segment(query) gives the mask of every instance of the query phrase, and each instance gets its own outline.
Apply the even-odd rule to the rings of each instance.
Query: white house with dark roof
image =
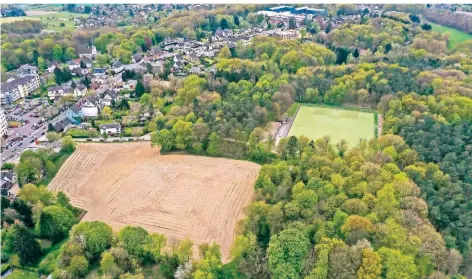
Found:
[[[71,61],[67,61],[66,63],[68,66],[69,71],[73,71],[73,70],[81,68],[80,67],[80,62],[79,62],[73,60],[69,60]]]
[[[103,96],[101,100],[101,103],[105,106],[110,106],[112,105],[112,101],[114,100],[116,101],[118,97],[118,93],[116,91],[109,89],[105,91]]]
[[[103,107],[102,106],[101,101],[99,97],[95,95],[91,95],[93,96],[88,96],[82,106],[81,110],[84,117],[98,117],[99,110]]]
[[[119,73],[123,71],[124,70],[124,66],[122,62],[118,60],[116,61],[112,64],[111,70],[115,72],[115,73]]]
[[[74,90],[74,96],[76,97],[80,97],[85,96],[85,95],[87,91],[87,87],[83,84],[79,84],[79,86],[78,84]]]
[[[90,47],[82,45],[76,47],[76,52],[77,52],[79,57],[82,58],[95,59],[95,57],[97,53],[96,47],[94,46]]]
[[[103,133],[110,135],[117,135],[121,133],[121,125],[117,123],[112,123],[108,124],[104,124],[99,126],[100,130],[100,134],[105,134]]]
[[[93,64],[93,61],[88,58],[84,58],[82,60],[81,58],[81,62],[85,65],[86,68],[91,68]]]
[[[48,66],[48,67],[46,71],[50,73],[53,73],[54,71],[58,66],[59,65],[57,61],[55,61],[51,62]]]

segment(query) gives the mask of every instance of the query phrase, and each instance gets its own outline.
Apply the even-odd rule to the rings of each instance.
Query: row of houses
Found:
[[[51,100],[56,100],[60,98],[60,97],[69,96],[77,98],[84,97],[87,91],[87,87],[85,85],[81,84],[77,85],[73,88],[73,86],[70,81],[69,83],[67,83],[62,85],[54,86],[47,88],[48,98]]]
[[[79,126],[80,127],[84,129],[88,129],[92,126],[87,123],[83,123],[79,125],[74,123],[72,120],[67,117],[66,117],[52,124],[54,131],[59,132],[67,132],[70,128]],[[108,124],[104,124],[99,126],[100,134],[115,135],[119,135],[121,132],[121,124],[117,123],[110,123]]]

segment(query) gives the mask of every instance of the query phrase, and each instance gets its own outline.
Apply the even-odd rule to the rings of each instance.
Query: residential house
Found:
[[[225,30],[220,29],[219,31],[218,29],[212,37],[212,41],[220,41],[224,40],[229,37],[233,37],[234,35],[234,34],[233,30],[229,29],[225,29]]]
[[[67,118],[63,118],[65,119],[60,120],[53,124],[53,125],[55,132],[65,132],[69,129],[72,124],[72,122]]]
[[[85,95],[87,91],[87,87],[83,84],[79,84],[79,86],[78,84],[74,90],[74,96],[76,97],[80,97],[85,96]]]
[[[162,61],[158,61],[151,63],[151,64],[153,72],[154,73],[160,73],[164,72],[164,62]]]
[[[78,61],[74,60],[69,60],[71,61],[67,61],[66,63],[68,66],[69,71],[71,71],[71,72],[76,69],[80,69],[80,63]]]
[[[143,74],[147,73],[148,66],[146,66],[150,63],[145,63],[143,62],[141,63],[133,70],[137,73],[142,75]]]
[[[85,75],[83,74],[83,70],[85,70],[85,73],[87,73],[87,69],[83,69],[79,67],[74,69],[71,72],[72,75],[78,77]]]
[[[174,62],[173,66],[174,70],[181,70],[185,67],[184,66],[183,62],[179,61],[175,62]]]
[[[40,77],[36,74],[34,75],[14,76],[10,78],[5,82],[4,81],[1,85],[0,100],[0,104],[4,105],[5,104],[9,104],[19,99],[27,96],[36,89],[40,87]]]
[[[57,97],[63,96],[64,94],[64,87],[60,85],[59,86],[55,86],[49,87],[47,89],[48,94],[48,98],[51,100],[53,100]]]
[[[80,62],[84,65],[85,65],[86,68],[91,68],[93,64],[93,61],[88,58],[84,58],[80,60],[82,61]]]
[[[116,101],[119,95],[115,90],[113,90],[109,89],[105,91],[101,100],[102,105],[107,106],[111,106],[113,101]]]
[[[91,70],[91,68],[86,68],[82,69],[81,67],[79,74],[78,72],[78,76],[84,76],[90,74]]]
[[[199,67],[192,67],[189,69],[189,73],[192,74],[200,75],[202,72],[201,68]]]
[[[186,56],[187,60],[193,63],[196,63],[200,61],[198,56],[194,53],[190,53],[190,54]]]
[[[100,75],[102,76],[96,76],[91,79],[92,83],[94,83],[94,82],[98,84],[98,85],[107,83],[109,77],[105,75]]]
[[[85,116],[83,114],[80,106],[76,104],[75,104],[70,107],[69,107],[65,113],[66,116],[71,122],[72,123],[76,125],[81,123],[80,122],[79,119],[81,119]]]
[[[137,53],[138,54],[134,54],[132,57],[132,63],[136,63],[140,62],[143,58],[143,56],[142,55]]]
[[[183,64],[184,60],[184,59],[182,55],[180,54],[178,54],[173,57],[173,61],[176,63],[178,62],[182,62]]]
[[[97,53],[96,47],[95,46],[89,47],[82,45],[80,45],[76,47],[76,52],[77,52],[79,57],[82,58],[95,59],[95,57]]]
[[[137,80],[129,80],[123,85],[123,89],[128,90],[135,90],[137,84]]]
[[[283,40],[294,39],[298,39],[299,37],[299,32],[294,30],[289,30],[291,31],[277,31],[273,33],[273,36],[277,38],[279,38]]]
[[[112,123],[108,124],[104,124],[99,126],[100,130],[100,134],[105,134],[103,133],[110,135],[117,135],[121,133],[121,125],[117,123]]]
[[[154,60],[152,55],[148,54],[147,53],[144,57],[143,55],[142,62],[146,63],[150,63]]]
[[[228,41],[227,47],[230,49],[236,48],[236,44],[235,43],[230,41],[229,43]]]
[[[100,101],[100,99],[96,96],[91,96],[89,97],[88,97],[82,106],[81,110],[84,117],[98,117],[99,107],[101,106]]]
[[[112,64],[111,70],[116,74],[122,72],[124,70],[124,66],[122,62],[118,60],[116,61]]]
[[[84,96],[86,94],[87,90],[86,86],[82,84],[77,85],[76,88],[72,88],[71,83],[67,83],[59,86],[54,86],[47,88],[48,96],[49,100],[54,100],[64,96],[71,96],[76,98]]]
[[[59,65],[60,64],[56,61],[52,61],[54,62],[49,63],[48,67],[46,71],[49,73],[54,73],[54,71]]]
[[[27,64],[20,66],[20,68],[15,72],[20,75],[25,75],[38,74],[38,68],[35,66]]]

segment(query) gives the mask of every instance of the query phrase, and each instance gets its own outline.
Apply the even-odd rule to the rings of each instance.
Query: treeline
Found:
[[[28,183],[39,184],[43,182],[52,179],[59,169],[60,166],[65,160],[75,149],[75,144],[71,137],[64,137],[62,140],[62,150],[56,153],[51,149],[42,149],[35,151],[28,150],[22,153],[19,163],[15,167],[15,174],[16,174],[18,183],[20,187]]]
[[[21,34],[40,33],[41,29],[45,29],[45,25],[38,20],[21,20],[23,21],[19,21],[8,23],[2,23],[1,30],[3,35],[4,34]]]
[[[428,221],[428,207],[420,195],[420,189],[412,180],[411,171],[416,169],[418,164],[422,164],[417,153],[406,145],[400,136],[388,135],[369,142],[364,141],[347,151],[343,147],[335,148],[327,137],[313,141],[303,137],[291,137],[277,149],[282,159],[269,164],[263,165],[256,183],[257,200],[246,209],[246,217],[243,222],[243,232],[235,241],[233,251],[239,272],[250,278],[443,278],[459,276],[462,257],[457,250],[447,248],[444,240]],[[448,179],[437,169],[436,174],[427,173],[439,183]],[[469,266],[464,261],[463,269]]]
[[[39,240],[45,241],[49,241],[53,244],[57,243],[68,236],[70,230],[74,224],[78,223],[81,211],[72,207],[67,196],[63,192],[54,193],[47,190],[46,186],[38,186],[31,184],[27,184],[22,187],[16,199],[10,200],[2,195],[1,207],[2,225],[2,263],[4,263],[14,255],[18,256],[19,264],[26,266],[36,266],[40,257],[49,252],[51,245],[46,247],[41,244]],[[41,270],[40,273],[47,273],[52,272],[52,270]]]
[[[472,34],[472,18],[469,14],[450,11],[449,10],[429,9],[425,9],[423,15],[427,19],[433,22],[461,30],[468,33]]]
[[[444,95],[426,97],[413,94],[409,94],[397,99],[392,99],[385,103],[386,107],[385,114],[384,131],[401,135],[410,146],[416,150],[422,160],[429,164],[419,165],[411,169],[412,177],[421,189],[423,196],[428,203],[430,212],[430,218],[433,223],[445,236],[446,242],[449,247],[456,247],[471,258],[470,244],[472,233],[471,191],[472,179],[472,156],[470,148],[472,144],[472,102],[470,98],[457,95],[448,96]],[[447,176],[438,181],[433,175],[438,171],[438,166]]]
[[[26,16],[26,14],[23,9],[12,6],[6,5],[1,8],[1,13],[2,17],[13,17]]]
[[[62,62],[78,57],[74,46],[77,44],[85,45],[88,41],[87,36],[83,37],[82,34],[76,34],[73,39],[70,34],[62,34],[47,35],[40,37],[34,37],[32,38],[28,35],[6,34],[2,34],[2,55],[1,62],[3,68],[9,71],[19,68],[22,64],[32,64],[38,66],[39,71],[44,71],[47,67],[49,62],[55,61]]]

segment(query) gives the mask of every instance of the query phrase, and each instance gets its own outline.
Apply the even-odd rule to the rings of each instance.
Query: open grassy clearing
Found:
[[[216,242],[220,244],[224,260],[229,258],[230,247],[235,235],[236,221],[242,217],[243,207],[251,201],[254,183],[257,177],[260,166],[251,162],[226,159],[184,155],[160,155],[159,150],[151,147],[149,143],[138,143],[106,144],[79,144],[76,151],[64,164],[48,188],[54,190],[62,190],[69,196],[73,205],[85,209],[87,213],[82,220],[89,221],[98,220],[103,221],[118,229],[126,225],[141,226],[149,231],[165,234],[168,238],[183,239],[189,236],[196,244]]]
[[[454,28],[449,27],[434,23],[430,22],[433,31],[441,33],[449,33],[450,35],[449,37],[448,48],[454,48],[460,43],[464,41],[472,39],[472,35]]]
[[[360,138],[370,139],[375,137],[375,128],[374,120],[375,114],[371,112],[365,112],[335,108],[315,106],[308,106],[302,105],[287,136],[299,136],[303,135],[311,139],[315,139],[320,138],[326,135],[331,137],[332,143],[337,143],[342,139],[346,139],[350,147],[357,145]]]
[[[38,10],[25,10],[26,16],[38,16],[49,15],[58,13],[58,11],[54,11]]]
[[[88,17],[88,15],[78,13],[64,12],[47,11],[37,10],[31,10],[26,12],[28,16],[18,17],[9,17],[0,19],[0,23],[8,23],[26,20],[39,20],[46,25],[46,30],[63,31],[76,31],[74,20],[73,19],[77,17]],[[62,22],[66,26],[60,26]]]
[[[13,272],[9,275],[8,276],[7,278],[12,279],[38,279],[39,277],[39,275],[37,273],[20,269],[14,268]]]

